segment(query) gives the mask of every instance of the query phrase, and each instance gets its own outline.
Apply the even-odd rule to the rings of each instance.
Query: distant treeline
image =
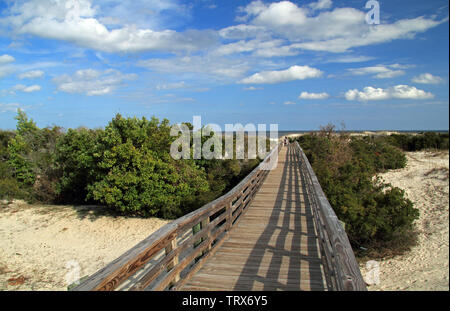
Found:
[[[385,183],[379,178],[375,178],[376,174],[391,169],[397,169],[405,167],[407,161],[403,150],[411,151],[430,148],[441,149],[448,149],[448,134],[430,132],[422,133],[417,135],[405,134],[386,136],[351,136],[343,131],[338,134],[334,131],[334,125],[328,125],[319,132],[315,132],[296,138],[305,152],[330,203],[339,219],[345,222],[345,227],[351,243],[359,256],[367,255],[380,257],[406,250],[415,242],[416,236],[413,225],[414,220],[419,217],[419,212],[410,200],[405,197],[403,190]]]
[[[104,129],[95,129],[81,128],[64,130],[60,127],[40,128],[20,110],[17,116],[17,131],[0,131],[0,199],[18,198],[48,203],[89,204],[105,205],[124,213],[145,216],[156,216],[166,218],[177,218],[211,201],[227,192],[260,163],[260,159],[240,160],[197,159],[175,160],[170,156],[170,147],[173,141],[178,138],[170,135],[171,126],[168,120],[129,118],[125,118],[118,114]],[[208,138],[202,137],[202,143]]]

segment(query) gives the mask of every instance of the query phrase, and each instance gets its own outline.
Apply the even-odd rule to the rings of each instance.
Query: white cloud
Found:
[[[348,55],[350,56],[343,56],[327,60],[328,63],[353,63],[364,62],[369,61],[374,59],[374,57],[364,56],[354,56]]]
[[[282,2],[272,3],[269,5],[264,7],[264,9],[255,11],[257,13],[250,12],[251,15],[257,15],[253,21],[256,25],[260,25],[269,26],[275,27],[288,25],[293,26],[297,25],[298,26],[304,24],[307,18],[308,10],[299,7],[293,3],[288,1],[280,1]]]
[[[416,65],[407,64],[409,65],[394,63],[396,64],[392,64],[388,65],[390,68],[397,69],[408,69],[416,67]]]
[[[12,68],[8,66],[0,66],[0,78],[4,77],[14,72],[13,68]]]
[[[240,25],[230,26],[222,29],[218,32],[221,37],[227,39],[241,39],[258,37],[259,38],[265,37],[266,39],[271,37],[267,35],[265,27],[261,26],[250,25],[244,24],[238,24]]]
[[[413,77],[412,82],[424,84],[438,84],[443,82],[443,79],[437,76],[435,76],[429,73],[425,73],[421,74],[419,76]]]
[[[0,113],[9,112],[15,112],[20,108],[20,104],[18,103],[0,103]]]
[[[285,103],[284,101],[284,105],[294,105],[297,103],[290,101],[286,101]]]
[[[354,47],[365,46],[387,42],[398,39],[412,39],[418,33],[423,32],[448,20],[448,18],[440,21],[423,17],[399,20],[393,23],[385,23],[378,25],[367,25],[365,18],[367,11],[343,7],[331,10],[320,11],[316,14],[312,14],[311,7],[319,9],[331,7],[331,3],[327,1],[321,1],[302,7],[288,1],[266,4],[258,0],[252,2],[238,11],[244,15],[239,17],[238,20],[246,22],[250,25],[243,24],[234,28],[242,31],[234,32],[251,38],[248,25],[259,27],[257,33],[271,33],[272,37],[285,38],[296,44],[296,48],[319,51],[344,52]],[[250,28],[254,35],[257,28]],[[264,27],[264,31],[259,29]]]
[[[5,64],[7,64],[15,61],[15,58],[13,56],[6,54],[2,54],[4,55],[0,55],[0,65]]]
[[[299,66],[295,65],[285,70],[277,71],[265,71],[253,74],[252,76],[242,79],[239,83],[248,84],[269,84],[285,82],[296,80],[302,80],[310,78],[317,78],[322,76],[323,72],[315,68],[312,68],[308,66]]]
[[[200,75],[206,77],[209,79],[212,77],[216,79],[222,79],[239,78],[251,68],[246,60],[230,59],[218,56],[207,55],[205,56],[189,56],[169,58],[162,59],[156,58],[139,61],[136,65],[155,71],[171,74],[196,74],[197,79]]]
[[[330,97],[330,95],[329,94],[325,92],[319,93],[314,93],[302,92],[299,97],[299,99],[310,99],[315,100],[326,99]]]
[[[392,78],[403,75],[406,73],[402,70],[390,70],[390,71],[378,73],[378,74],[374,76],[377,78],[383,79],[386,78]]]
[[[214,31],[208,31],[188,30],[181,33],[171,30],[154,30],[146,28],[140,28],[132,23],[125,23],[123,27],[119,25],[110,29],[97,18],[100,11],[98,6],[93,7],[89,0],[76,0],[55,1],[39,0],[25,3],[17,3],[12,6],[9,16],[3,19],[4,23],[8,24],[16,34],[29,34],[44,38],[68,41],[81,46],[108,52],[133,52],[157,50],[168,51],[195,51],[206,47],[216,42],[216,35]]]
[[[2,54],[4,55],[0,55],[0,78],[1,78],[10,74],[14,71],[14,70],[9,64],[15,61],[15,58],[13,56],[6,54]]]
[[[44,76],[44,72],[40,70],[33,70],[20,74],[19,77],[21,79],[32,79],[39,78]]]
[[[267,57],[276,57],[291,56],[299,54],[299,49],[294,45],[286,45],[286,41],[278,39],[272,40],[267,40],[255,39],[247,41],[243,40],[223,45],[222,45],[212,52],[220,56],[233,54],[238,53],[252,52],[252,56]]]
[[[398,39],[413,39],[417,33],[421,33],[442,23],[443,21],[430,20],[423,17],[417,17],[419,18],[401,20],[392,24],[366,25],[360,20],[353,23],[346,23],[346,27],[349,31],[344,35],[340,36],[336,35],[332,38],[320,40],[311,40],[310,42],[300,43],[299,46],[304,49],[318,51],[324,51],[340,53],[355,47],[365,46],[389,42]],[[328,27],[334,27],[331,23]]]
[[[244,87],[243,90],[250,91],[263,90],[263,88],[261,87],[257,87],[252,86],[248,87]]]
[[[78,93],[90,96],[97,95],[104,95],[112,93],[115,89],[121,85],[123,85],[126,80],[132,80],[137,78],[137,74],[123,74],[119,71],[111,69],[100,71],[92,69],[77,70],[72,76],[65,74],[54,78],[53,81],[57,86],[57,90],[69,93]]]
[[[321,10],[331,8],[332,4],[332,1],[330,0],[320,0],[316,2],[314,2],[309,4],[309,7],[314,10]]]
[[[398,85],[386,89],[380,88],[375,88],[370,86],[366,87],[361,92],[357,89],[350,90],[345,93],[345,98],[350,101],[356,100],[361,101],[381,100],[392,99],[427,99],[434,98],[433,94],[416,88],[416,87],[405,85]]]
[[[39,91],[41,90],[41,86],[37,85],[26,86],[21,84],[18,84],[14,86],[13,85],[12,90],[14,94],[14,91],[20,91],[28,93]]]
[[[175,89],[186,88],[187,86],[187,84],[183,81],[179,82],[169,83],[164,84],[160,84],[156,86],[156,89],[159,90],[166,90]]]
[[[349,72],[354,75],[358,75],[375,74],[374,77],[377,78],[383,79],[384,78],[391,78],[403,75],[406,73],[402,70],[393,70],[388,67],[396,68],[400,68],[400,65],[396,64],[392,65],[379,65],[367,67],[357,68],[348,69]]]

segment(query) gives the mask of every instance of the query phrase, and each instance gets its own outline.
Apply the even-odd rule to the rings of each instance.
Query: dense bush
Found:
[[[22,199],[26,197],[26,192],[21,189],[19,183],[16,178],[13,177],[13,169],[8,162],[9,160],[8,145],[10,141],[14,136],[14,132],[0,130],[0,199],[9,199],[18,198]]]
[[[103,129],[90,130],[86,128],[70,129],[64,132],[58,127],[41,129],[20,110],[17,116],[17,130],[13,132],[1,132],[0,139],[0,198],[25,198],[46,202],[83,203],[95,203],[105,205],[124,213],[145,216],[157,216],[165,218],[176,218],[193,210],[222,195],[235,185],[259,163],[259,159],[247,160],[213,160],[197,159],[175,160],[169,155],[171,143],[177,138],[169,135],[171,127],[168,120],[127,118],[118,115]],[[202,137],[203,144],[209,137]],[[186,123],[191,130],[192,126]]]
[[[166,218],[173,218],[181,216],[190,210],[193,204],[193,197],[209,190],[204,171],[196,166],[192,160],[173,160],[169,153],[171,141],[169,123],[166,119],[160,123],[155,117],[151,120],[131,118],[126,119],[118,115],[109,124],[100,135],[93,154],[93,160],[96,168],[95,181],[87,186],[88,196],[98,202],[115,208],[121,211],[141,214],[145,216],[160,216]]]
[[[400,149],[382,141],[377,140],[369,136],[364,137],[355,137],[351,139],[350,145],[355,157],[360,160],[375,172],[381,172],[388,169],[393,169],[404,168],[406,165],[406,157]]]
[[[19,185],[22,190],[25,191],[30,198],[34,198],[44,202],[49,202],[54,201],[56,197],[56,193],[55,189],[58,178],[58,169],[54,157],[57,140],[61,137],[62,133],[59,127],[39,129],[33,121],[28,119],[24,112],[19,110],[17,117],[17,129],[14,136],[8,141],[8,158],[6,162],[11,169],[11,174]]]
[[[362,246],[366,248],[382,248],[392,244],[391,242],[411,235],[413,221],[418,218],[418,210],[414,208],[412,202],[404,197],[404,192],[400,189],[383,183],[373,175],[386,169],[401,168],[406,165],[406,159],[404,155],[398,148],[368,137],[364,138],[351,138],[345,134],[335,135],[329,132],[323,131],[302,136],[297,139],[305,152],[330,203],[339,219],[345,222],[347,234],[356,251]]]
[[[55,160],[59,167],[60,171],[60,179],[57,185],[58,200],[67,203],[83,203],[87,201],[87,186],[96,180],[96,164],[94,160],[94,152],[100,136],[103,130],[92,130],[85,128],[78,129],[69,129],[65,135],[58,141],[56,148]]]

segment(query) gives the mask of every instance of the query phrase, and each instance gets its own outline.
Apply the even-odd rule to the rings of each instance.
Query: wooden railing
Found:
[[[319,241],[327,286],[331,290],[367,290],[357,262],[345,231],[328,201],[308,160],[305,154],[299,144],[295,141],[295,146],[300,164],[302,174],[306,183],[307,195],[313,211],[314,219],[319,236]]]
[[[228,193],[198,209],[165,225],[131,249],[72,289],[76,291],[97,290],[165,290],[169,289],[176,290],[185,283],[219,247],[231,228],[237,224],[245,212],[269,171],[265,167],[272,163],[277,163],[279,145],[277,145],[253,171]]]

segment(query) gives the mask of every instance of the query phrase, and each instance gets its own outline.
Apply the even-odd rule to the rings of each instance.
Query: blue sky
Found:
[[[216,123],[223,127],[227,123],[279,124],[279,130],[313,130],[330,122],[339,126],[343,121],[347,129],[360,130],[396,129],[401,130],[449,130],[449,65],[448,0],[401,0],[379,1],[379,24],[368,23],[367,14],[377,8],[364,0],[280,1],[152,0],[121,1],[117,0],[36,0],[31,1],[0,1],[0,129],[14,129],[17,108],[22,109],[42,127],[56,125],[72,129],[80,126],[103,127],[118,113],[127,116],[168,118],[172,123],[187,121],[192,122],[193,115],[201,115],[203,124]]]

